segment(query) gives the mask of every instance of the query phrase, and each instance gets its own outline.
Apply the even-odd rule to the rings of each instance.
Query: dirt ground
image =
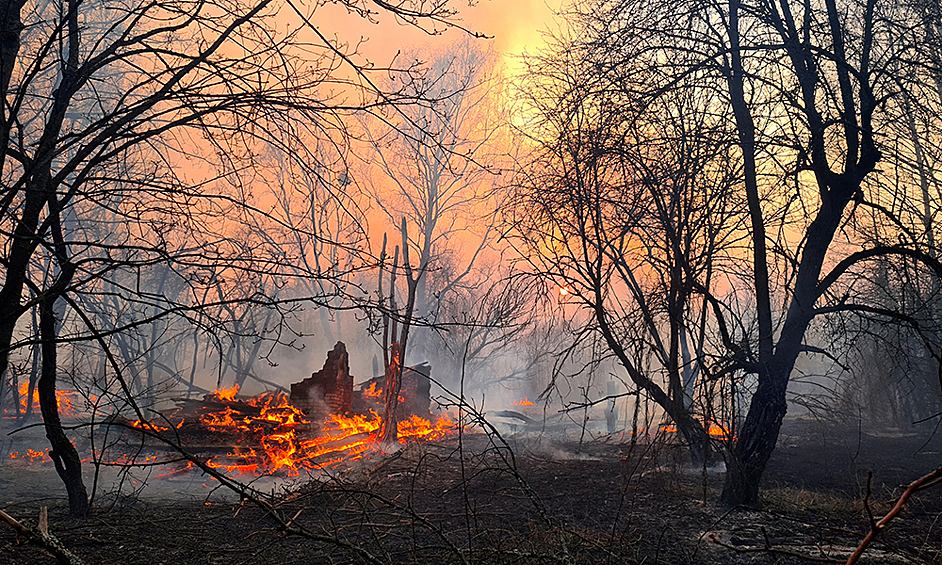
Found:
[[[870,528],[864,505],[868,471],[873,471],[871,507],[878,520],[907,483],[942,464],[942,437],[930,437],[932,432],[868,434],[865,430],[805,420],[787,422],[765,478],[762,508],[727,510],[717,505],[723,469],[692,470],[669,442],[631,443],[625,435],[580,443],[521,433],[507,439],[511,449],[482,434],[470,436],[459,446],[457,441],[411,445],[396,456],[360,463],[336,475],[257,484],[281,516],[306,535],[286,534],[270,516],[194,471],[167,479],[128,477],[124,488],[97,497],[92,518],[69,520],[61,486],[50,480],[50,467],[38,472],[8,462],[0,465],[0,508],[16,518],[34,522],[41,506],[49,506],[50,531],[86,563],[127,564],[497,563],[725,564],[843,562]],[[862,563],[942,563],[942,488],[921,491],[866,553]],[[19,543],[12,529],[0,525],[0,564],[44,564],[57,562],[40,547]]]

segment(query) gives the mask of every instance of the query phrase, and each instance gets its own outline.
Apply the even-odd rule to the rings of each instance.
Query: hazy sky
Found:
[[[467,20],[475,31],[479,31],[494,37],[495,48],[501,53],[515,55],[521,54],[525,49],[531,52],[543,44],[542,33],[548,29],[554,29],[554,12],[559,10],[560,0],[485,0],[471,8],[466,8],[461,11],[467,14]]]
[[[525,51],[534,52],[543,44],[543,31],[555,29],[554,14],[559,8],[562,0],[482,0],[469,8],[467,1],[455,1],[452,6],[459,11],[460,24],[476,32],[483,33],[490,37],[496,51],[506,56],[505,62],[513,68],[512,57]],[[322,31],[352,44],[365,37],[367,41],[360,46],[360,53],[379,66],[388,64],[397,51],[403,51],[428,45],[441,45],[457,41],[462,35],[461,30],[451,29],[437,36],[432,36],[396,21],[387,15],[382,15],[378,24],[369,23],[361,18],[347,14],[342,7],[329,4],[319,8],[316,19],[320,22]]]

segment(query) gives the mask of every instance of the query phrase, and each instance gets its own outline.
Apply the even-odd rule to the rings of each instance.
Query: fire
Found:
[[[715,438],[720,439],[729,439],[729,431],[725,428],[717,424],[713,423],[708,427],[708,435]]]
[[[382,399],[383,388],[378,388],[376,382],[372,382],[367,389],[363,389],[362,393],[364,397],[376,399]]]
[[[25,453],[21,453],[17,451],[10,452],[11,459],[17,459],[24,460],[28,459],[28,463],[37,463],[35,462],[43,463],[46,455],[44,451],[38,451],[31,449],[27,449]]]
[[[73,407],[73,400],[77,397],[79,393],[73,390],[56,390],[56,400],[59,413],[64,416],[75,416],[76,412]],[[20,405],[25,413],[29,403],[29,382],[23,382],[19,387]],[[40,413],[39,398],[39,392],[35,387],[32,396],[33,409],[35,413]]]
[[[512,402],[513,407],[514,406],[533,406],[534,404],[527,398],[525,398],[525,399]]]
[[[567,285],[559,288],[559,296],[564,298],[572,294],[572,292],[571,288]]]
[[[398,430],[400,438],[405,438],[435,440],[443,439],[447,437],[456,430],[456,423],[448,417],[444,416],[439,417],[435,424],[431,424],[429,420],[413,415],[407,420],[400,422]]]
[[[133,427],[158,432],[163,432],[168,431],[172,428],[168,426],[157,424],[151,421],[143,422],[139,419],[131,421],[127,424]],[[182,420],[174,427],[178,429],[181,428],[184,422]]]
[[[206,462],[209,466],[230,472],[260,476],[274,474],[297,476],[302,472],[323,469],[345,462],[362,458],[376,441],[381,418],[372,409],[366,414],[343,415],[331,414],[321,423],[312,422],[305,413],[290,404],[286,393],[264,393],[254,398],[236,399],[238,386],[227,389],[218,389],[203,401],[210,401],[199,415],[182,419],[172,416],[165,421],[124,420],[124,425],[157,433],[167,432],[176,436],[211,431],[232,445],[228,454],[211,458]],[[413,415],[398,424],[400,443],[428,440],[439,440],[456,433],[457,425],[451,418],[443,417],[428,419]],[[111,465],[162,465],[163,456],[151,455],[106,457],[103,452],[97,456]],[[43,462],[45,452],[28,450],[24,453],[11,452],[10,458],[29,462]],[[157,476],[172,476],[195,467],[190,463],[184,468],[171,468]],[[382,390],[374,385],[363,393],[381,398]]]
[[[322,469],[344,461],[359,459],[374,442],[380,423],[380,418],[372,409],[369,414],[346,416],[331,413],[319,428],[319,433],[313,433],[317,427],[302,412],[290,404],[285,393],[266,393],[258,397],[237,402],[223,410],[201,415],[200,422],[203,427],[218,432],[237,432],[247,436],[254,447],[234,449],[224,457],[214,458],[207,463],[211,466],[232,472],[260,474],[284,473],[296,477],[301,471]],[[399,424],[400,443],[422,439],[429,440],[441,439],[455,432],[456,424],[446,417],[441,417],[435,422],[414,415]],[[379,396],[383,391],[374,386],[363,393]]]
[[[229,388],[217,388],[213,393],[215,397],[222,401],[233,401],[238,392],[240,388],[238,384],[234,384],[234,386]]]
[[[730,438],[729,430],[726,427],[714,422],[711,422],[707,429],[707,433],[711,438],[725,440]],[[677,433],[677,427],[673,424],[667,424],[659,427],[659,431],[666,433]]]
[[[383,400],[383,396],[384,388],[378,387],[376,382],[372,382],[368,388],[362,390],[362,395],[366,398],[381,401]],[[401,403],[405,401],[402,395],[398,395],[398,401]]]

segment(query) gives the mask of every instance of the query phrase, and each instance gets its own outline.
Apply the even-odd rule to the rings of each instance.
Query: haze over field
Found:
[[[101,467],[119,468],[114,501],[141,468],[158,478],[205,476],[261,508],[282,530],[369,563],[392,562],[407,542],[370,538],[368,548],[312,517],[300,528],[252,485],[263,477],[349,485],[403,456],[416,480],[427,457],[460,474],[460,485],[428,485],[432,492],[463,492],[464,525],[432,523],[409,501],[405,510],[458,562],[544,558],[542,549],[515,554],[482,539],[495,531],[478,523],[469,491],[475,464],[512,479],[567,563],[592,562],[601,546],[632,563],[631,536],[618,533],[629,491],[645,466],[695,469],[702,483],[676,496],[726,509],[761,507],[791,439],[806,441],[823,421],[831,438],[899,437],[901,450],[932,441],[942,412],[942,274],[938,229],[942,195],[942,14],[937,3],[923,0],[702,1],[594,0],[455,3],[444,0],[306,2],[302,0],[0,1],[0,412],[11,430],[41,425],[50,446],[9,446],[10,460],[25,467],[53,461],[74,518],[94,510]],[[572,538],[533,493],[516,465],[516,447],[526,448],[533,476],[545,477],[539,457],[568,464],[562,475],[626,461],[620,494],[594,493],[586,499],[611,509],[601,530]],[[868,502],[873,486],[854,466],[857,489],[873,528],[846,561],[852,564],[880,531]],[[397,496],[372,498],[371,483],[356,492],[372,501],[354,529],[372,524],[371,503],[399,505]],[[942,474],[914,463],[912,494]],[[577,558],[568,546],[596,544]]]

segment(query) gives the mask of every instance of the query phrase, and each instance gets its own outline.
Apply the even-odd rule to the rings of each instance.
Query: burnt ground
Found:
[[[720,470],[691,470],[675,447],[664,441],[633,445],[622,437],[580,444],[531,435],[512,438],[513,453],[481,434],[467,437],[460,451],[456,442],[408,446],[397,457],[370,460],[332,477],[297,481],[290,486],[263,486],[281,516],[307,531],[308,537],[284,533],[265,512],[211,487],[213,482],[192,471],[169,487],[159,479],[139,480],[144,487],[98,497],[92,518],[69,520],[60,486],[33,481],[22,468],[0,463],[0,510],[34,523],[40,507],[49,506],[50,530],[87,563],[117,564],[470,563],[532,564],[555,563],[671,564],[810,563],[831,559],[842,563],[870,528],[862,500],[867,492],[867,473],[873,471],[871,507],[879,519],[906,484],[942,464],[942,436],[926,442],[928,434],[870,433],[858,429],[809,421],[788,421],[766,475],[762,509],[725,509],[716,504],[723,481]],[[920,491],[867,552],[861,563],[942,563],[942,488]],[[42,548],[18,543],[12,530],[0,524],[0,563],[34,564],[56,563]],[[184,480],[204,490],[198,495],[166,496]]]

